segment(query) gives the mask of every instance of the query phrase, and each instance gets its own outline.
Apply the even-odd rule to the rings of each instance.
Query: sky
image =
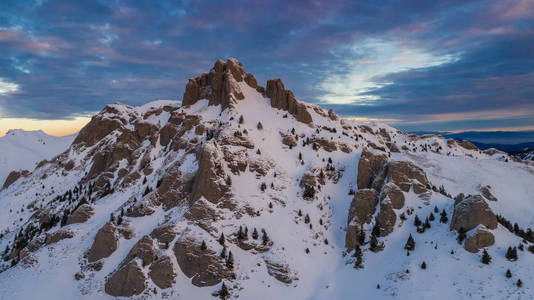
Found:
[[[65,135],[76,131],[108,103],[120,102],[136,106],[157,99],[181,99],[188,78],[208,71],[217,59],[235,57],[263,84],[270,78],[282,78],[287,88],[293,90],[298,99],[333,109],[342,116],[362,120],[379,120],[408,131],[517,130],[534,129],[534,0],[467,1],[463,0],[362,1],[348,0],[313,1],[259,0],[237,1],[125,1],[121,0],[91,1],[1,0],[0,5],[0,137],[10,128],[41,129],[50,134]]]

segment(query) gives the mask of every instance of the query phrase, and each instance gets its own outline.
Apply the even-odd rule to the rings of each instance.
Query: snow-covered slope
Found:
[[[6,135],[0,138],[0,184],[3,183],[10,172],[16,170],[32,170],[42,160],[48,160],[59,154],[67,149],[74,139],[76,135],[57,137],[48,135],[42,131],[26,131],[19,129],[13,129],[8,131]]]
[[[46,296],[52,299],[115,299],[117,295],[139,299],[208,299],[219,296],[224,284],[233,299],[370,299],[407,298],[463,299],[480,298],[503,299],[531,299],[534,256],[528,249],[533,243],[526,231],[534,226],[534,167],[496,151],[481,151],[468,142],[459,143],[436,136],[406,135],[382,123],[365,124],[343,119],[316,106],[296,101],[279,80],[270,80],[264,90],[236,60],[218,61],[211,72],[189,81],[183,102],[152,102],[138,108],[116,103],[107,106],[80,132],[70,148],[54,161],[42,166],[0,192],[0,249],[5,260],[0,267],[0,299],[32,299]],[[467,241],[459,243],[457,230],[450,229],[461,222],[477,224],[465,234],[470,242],[480,229],[494,237],[494,244],[483,246],[492,258],[490,265],[481,263],[482,249],[468,253]],[[367,235],[359,246],[363,263],[356,268],[352,241],[355,225]],[[517,262],[504,258],[508,246],[519,246]],[[518,225],[516,230],[497,223],[493,212]],[[423,221],[433,213],[428,228],[414,225],[415,215]],[[410,234],[415,240],[415,249],[408,251],[403,248]],[[363,203],[365,194],[374,194],[369,203]],[[387,188],[396,188],[398,193],[388,193]],[[504,276],[508,268],[513,277]],[[489,243],[481,238],[476,244]]]

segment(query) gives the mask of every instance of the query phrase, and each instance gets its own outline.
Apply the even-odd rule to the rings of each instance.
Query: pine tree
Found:
[[[404,249],[408,250],[406,251],[411,251],[415,250],[415,241],[412,236],[411,234],[410,234],[408,239],[405,245]]]
[[[362,251],[359,245],[356,245],[355,250],[354,257],[356,257],[356,260],[354,266],[356,268],[361,268],[363,267],[362,262],[363,264],[362,255]]]
[[[258,122],[257,127],[258,130],[262,130],[263,128],[263,126],[261,122]]]
[[[302,216],[302,213],[301,209],[299,209],[298,214],[298,216]]]
[[[421,221],[417,215],[416,213],[414,220],[414,226],[418,227],[419,226],[421,225]]]
[[[228,269],[233,270],[234,266],[234,260],[233,255],[231,251],[229,251],[228,256],[226,261],[226,265]]]
[[[374,235],[378,237],[379,235],[380,237],[380,224],[378,219],[375,219],[375,223],[372,230],[372,235]]]
[[[267,187],[266,186],[265,182],[262,182],[261,187],[260,188],[262,192],[266,190]]]
[[[305,224],[311,223],[310,222],[310,218],[308,214],[306,214],[304,222],[305,222]]]
[[[220,256],[222,259],[226,258],[226,250],[227,252],[226,246],[223,246],[223,248],[220,254]]]
[[[263,230],[263,232],[262,241],[264,246],[268,244],[270,240],[270,239],[267,234],[265,230]]]
[[[482,260],[481,258],[482,263],[487,264],[489,264],[490,263],[492,259],[490,255],[489,254],[485,248],[483,251]]]
[[[424,269],[422,270],[426,269],[427,265],[426,267],[426,263],[424,260],[421,265],[421,269]]]
[[[462,226],[458,231],[458,235],[457,240],[459,244],[463,244],[461,243],[465,240],[466,236],[466,232],[464,228]]]
[[[425,220],[424,227],[428,229],[429,228],[431,228],[430,221],[429,223],[429,218],[426,218]]]
[[[434,213],[438,213],[439,211],[437,206],[435,206],[434,209]]]
[[[218,294],[221,299],[225,299],[229,298],[230,294],[224,282],[223,281],[223,285],[222,283],[221,289]]]
[[[429,218],[427,218],[431,221],[434,221],[435,219],[435,217],[433,213],[430,213]]]
[[[252,234],[252,238],[256,240],[257,238],[258,240],[258,232],[256,228],[254,228],[254,230]]]
[[[110,222],[114,222],[115,220],[114,214],[112,212],[110,215]]]
[[[226,244],[225,243],[225,240],[224,233],[221,233],[220,238],[219,236],[218,242],[222,245]]]
[[[242,114],[239,118],[239,124],[243,124],[244,122],[244,118]]]
[[[522,285],[523,285],[521,280],[519,278],[516,283],[517,287],[522,287]]]
[[[509,278],[513,277],[512,276],[511,272],[508,268],[506,272],[506,277]]]
[[[237,234],[237,238],[241,240],[245,239],[244,233],[242,227],[243,226],[240,226]]]
[[[299,160],[302,160],[302,154],[303,153],[299,152]]]
[[[207,249],[207,246],[204,240],[203,240],[201,244],[201,245],[200,249],[204,251]]]
[[[440,215],[441,215],[440,220],[441,223],[447,223],[448,221],[448,219],[446,211],[443,209]]]
[[[512,261],[514,261],[518,259],[517,252],[517,248],[515,247],[508,247],[505,257],[509,260]]]
[[[364,245],[365,243],[366,235],[364,230],[363,229],[363,224],[360,230],[360,233],[358,237],[358,240],[360,245]]]
[[[378,249],[378,242],[377,237],[373,234],[371,234],[370,245],[370,250],[374,252],[376,252]]]

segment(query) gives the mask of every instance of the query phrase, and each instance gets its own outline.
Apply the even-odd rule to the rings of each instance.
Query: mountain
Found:
[[[74,139],[74,135],[58,137],[48,135],[42,131],[26,131],[19,129],[13,129],[8,131],[6,135],[0,138],[0,183],[4,182],[11,171],[26,169],[33,169],[41,160],[48,160],[59,154],[67,149]]]
[[[524,160],[534,160],[534,145],[531,147],[526,147],[519,151],[516,151],[513,155],[518,158]]]
[[[468,141],[458,142],[433,135],[408,135],[381,123],[366,124],[344,119],[317,106],[299,101],[280,79],[269,79],[264,88],[236,59],[218,60],[209,72],[188,80],[182,102],[161,101],[135,107],[117,103],[108,105],[83,128],[66,151],[9,184],[0,193],[0,249],[3,259],[0,268],[0,299],[114,299],[121,296],[136,299],[193,299],[232,298],[248,299],[461,298],[528,298],[533,294],[534,240],[533,225],[534,165],[495,150],[482,151]],[[512,278],[504,276],[509,268]]]
[[[441,135],[446,138],[451,138],[457,140],[468,140],[474,143],[477,143],[491,145],[509,145],[530,143],[534,143],[534,131],[530,130],[523,131],[476,131],[454,132],[444,132],[424,131],[412,132],[419,135],[428,134],[432,134]]]

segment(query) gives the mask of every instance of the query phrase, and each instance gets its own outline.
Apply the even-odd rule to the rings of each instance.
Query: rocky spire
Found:
[[[271,98],[271,107],[284,110],[296,117],[298,121],[305,123],[312,123],[312,118],[304,103],[299,102],[291,91],[286,89],[281,79],[272,79],[267,81],[267,88],[260,87],[255,78],[251,73],[245,72],[243,64],[235,59],[231,58],[225,62],[219,59],[209,73],[205,73],[200,76],[190,78],[187,84],[182,103],[184,106],[193,104],[202,99],[209,99],[209,105],[222,105],[222,108],[232,107],[236,100],[243,100],[244,96],[238,83],[243,81],[248,85],[267,97]]]

